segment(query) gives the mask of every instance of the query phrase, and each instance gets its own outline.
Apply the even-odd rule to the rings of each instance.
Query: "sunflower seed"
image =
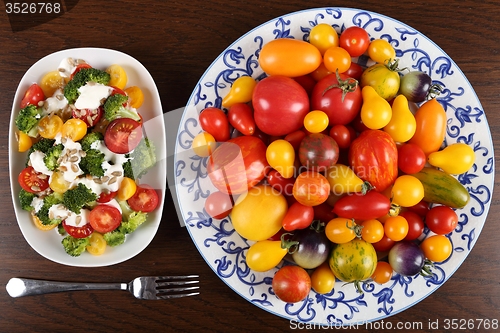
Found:
[[[71,164],[71,170],[76,173],[77,171],[78,173],[78,169],[79,169],[77,165],[75,164]]]
[[[112,185],[113,184],[117,181],[117,177],[113,177],[109,180],[108,185]]]

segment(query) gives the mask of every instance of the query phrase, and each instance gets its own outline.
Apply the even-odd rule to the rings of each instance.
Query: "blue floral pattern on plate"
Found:
[[[270,21],[252,30],[228,47],[210,66],[199,81],[191,96],[181,121],[176,142],[175,161],[176,188],[181,212],[193,241],[208,264],[223,281],[246,300],[276,315],[292,320],[327,325],[347,325],[383,319],[409,308],[433,292],[449,278],[465,259],[475,243],[485,222],[491,200],[494,180],[494,159],[491,135],[484,111],[471,85],[456,64],[434,43],[416,30],[394,19],[372,12],[346,8],[317,8],[289,14]],[[368,282],[363,285],[364,294],[357,293],[352,285],[344,285],[338,282],[331,294],[321,295],[312,291],[306,299],[299,303],[289,304],[282,302],[275,296],[271,287],[272,277],[278,268],[262,273],[251,271],[245,263],[245,254],[251,244],[241,237],[234,231],[229,217],[221,220],[213,219],[204,211],[204,200],[215,189],[207,176],[207,160],[194,155],[190,150],[191,141],[201,130],[197,117],[204,108],[212,106],[221,107],[222,98],[227,94],[233,82],[242,75],[249,75],[258,80],[266,76],[258,65],[259,53],[265,43],[277,38],[291,38],[308,40],[310,30],[319,23],[329,23],[340,33],[348,27],[355,25],[366,29],[372,39],[384,38],[394,47],[401,67],[427,72],[435,82],[445,87],[437,99],[445,108],[448,118],[445,145],[455,142],[464,142],[473,147],[476,154],[476,162],[470,171],[457,177],[468,190],[472,198],[465,208],[458,210],[459,224],[454,232],[449,236],[454,248],[451,257],[444,262],[436,264],[430,277],[417,276],[406,277],[395,274],[387,284],[383,285]],[[367,67],[372,61],[362,56],[354,60]],[[290,264],[284,261],[281,265]]]

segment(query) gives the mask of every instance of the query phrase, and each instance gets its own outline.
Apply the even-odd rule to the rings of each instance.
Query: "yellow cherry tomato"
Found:
[[[333,272],[330,268],[328,262],[324,262],[324,263],[317,267],[313,272],[311,276],[311,285],[314,290],[319,294],[326,294],[330,293],[333,289],[335,284],[335,276]]]
[[[67,138],[75,142],[81,140],[87,133],[87,124],[83,120],[76,118],[70,118],[62,125],[61,132],[63,138]]]
[[[434,262],[441,262],[449,258],[452,252],[453,247],[449,238],[444,235],[434,235],[427,238],[422,242],[420,246],[426,258]]]
[[[324,112],[319,110],[313,110],[306,114],[305,118],[304,119],[304,125],[305,129],[311,133],[319,133],[323,131],[328,127],[329,121],[328,115]]]
[[[46,231],[54,229],[57,225],[58,224],[50,224],[46,225],[42,223],[38,217],[32,213],[31,216],[32,220],[34,224],[39,230]]]
[[[16,133],[16,137],[18,142],[18,151],[20,152],[24,152],[28,151],[31,147],[33,143],[33,142],[30,136],[25,133],[21,131],[17,131]]]
[[[410,110],[407,98],[403,95],[398,95],[394,100],[392,106],[392,116],[390,122],[382,129],[386,132],[392,137],[395,142],[403,143],[411,139],[414,134],[416,130],[416,122],[415,118],[413,114]]]
[[[290,178],[294,176],[295,166],[294,168],[295,158],[295,151],[291,143],[283,139],[279,139],[274,141],[267,147],[266,152],[266,157],[267,161],[271,167],[278,171],[283,178]]]
[[[356,175],[353,170],[349,167],[345,165],[338,163],[327,170],[325,176],[330,184],[331,192],[335,195],[341,195],[349,193],[357,193],[369,190],[369,185]]]
[[[132,86],[125,89],[124,90],[125,93],[129,96],[129,100],[130,106],[137,109],[138,108],[143,105],[144,97],[143,91],[138,87],[136,86]]]
[[[388,262],[382,261],[378,261],[374,272],[371,277],[371,279],[375,282],[379,284],[383,284],[389,282],[393,274],[393,270],[391,266]]]
[[[123,67],[117,64],[114,64],[110,66],[105,70],[109,75],[110,73],[110,78],[109,85],[112,86],[116,87],[120,89],[124,89],[127,83],[128,79],[126,72]]]
[[[327,69],[332,72],[344,73],[350,68],[351,64],[351,57],[349,53],[344,49],[338,46],[334,46],[326,50],[323,57],[323,61]]]
[[[424,197],[424,189],[423,185],[419,179],[411,175],[401,175],[396,179],[392,188],[392,199],[394,203],[402,207],[410,207],[415,205],[419,203]]]
[[[339,38],[338,34],[334,28],[330,25],[325,23],[320,23],[313,27],[310,32],[309,36],[309,40],[310,44],[315,45],[323,56],[326,50],[330,48],[330,47],[339,46]]]
[[[90,254],[98,256],[103,254],[105,251],[107,243],[106,242],[102,234],[99,233],[95,231],[89,236],[89,245],[86,246],[86,249]]]
[[[446,147],[442,150],[429,154],[428,159],[429,164],[430,164],[441,169],[447,173],[456,175],[461,174],[469,170],[473,165],[475,161],[475,153],[472,147],[464,143],[455,143]]]
[[[248,76],[242,76],[235,80],[231,88],[229,93],[225,96],[222,102],[222,107],[229,108],[235,104],[240,103],[246,103],[251,101],[252,97],[253,91],[257,83],[252,77]]]
[[[58,171],[55,171],[50,178],[50,181],[49,186],[53,191],[58,193],[62,193],[66,192],[69,188],[71,184],[71,183],[65,180],[64,177],[63,173]]]
[[[361,232],[362,228],[358,225],[351,219],[338,217],[333,219],[328,222],[325,228],[325,234],[330,241],[337,244],[341,244],[346,243],[351,241],[357,237],[361,237]]]
[[[272,241],[274,240],[262,240],[251,245],[247,252],[246,257],[246,262],[249,268],[255,271],[260,272],[264,272],[269,270],[277,266],[285,256],[288,252],[288,249],[282,247],[282,241],[280,240]]]
[[[409,227],[407,220],[402,216],[392,216],[388,217],[384,223],[384,231],[386,236],[392,240],[396,241],[400,241],[404,239],[408,233]]]
[[[202,132],[195,136],[192,142],[192,148],[196,155],[203,157],[209,157],[216,148],[217,144],[214,137],[210,133],[206,132]]]
[[[373,244],[383,239],[384,233],[384,225],[379,220],[375,219],[369,219],[371,220],[366,220],[360,223],[362,227],[361,232],[361,238],[366,241]]]
[[[137,187],[135,180],[127,177],[124,177],[121,182],[116,196],[118,200],[123,201],[127,200],[133,196],[135,194]]]
[[[380,129],[386,126],[390,122],[392,115],[392,109],[389,103],[385,99],[378,95],[374,88],[368,85],[362,88],[363,105],[362,105],[360,113],[361,119],[364,125],[371,129]]]
[[[38,124],[38,131],[40,135],[44,138],[50,139],[54,139],[61,131],[63,126],[63,121],[58,115],[52,114],[43,117]]]
[[[43,76],[41,80],[39,85],[44,93],[45,97],[50,97],[54,95],[55,92],[59,89],[63,89],[67,81],[66,80],[68,79],[62,78],[58,70],[54,70],[49,72]]]
[[[374,39],[370,44],[367,51],[370,58],[375,62],[383,64],[389,60],[395,60],[395,51],[393,47],[387,40],[381,39]]]

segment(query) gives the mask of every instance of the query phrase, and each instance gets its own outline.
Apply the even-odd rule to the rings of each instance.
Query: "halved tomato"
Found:
[[[100,108],[94,109],[74,109],[72,113],[73,118],[75,118],[79,119],[83,121],[87,124],[87,127],[92,127],[96,125],[100,120],[101,119],[103,114],[104,114],[104,111],[102,106],[98,107]]]
[[[28,192],[35,193],[43,191],[49,187],[49,177],[34,170],[33,166],[28,166],[21,171],[18,177],[18,181],[22,188]]]
[[[92,228],[98,232],[103,233],[109,232],[114,230],[121,224],[122,218],[120,211],[115,207],[110,205],[104,204],[99,204],[93,208],[89,215],[89,221]]]
[[[118,192],[117,191],[111,192],[113,191],[108,191],[104,192],[101,192],[101,193],[96,201],[99,203],[106,203],[110,201],[116,196]]]
[[[65,220],[64,222],[63,220],[62,225],[65,231],[71,236],[75,238],[85,238],[91,235],[94,231],[91,225],[92,224],[87,223],[84,225],[80,226],[76,226],[68,225]]]
[[[142,129],[140,123],[130,118],[118,118],[109,123],[104,136],[104,141],[108,149],[117,154],[124,154],[129,152],[136,148],[142,138]]]
[[[24,108],[29,105],[38,105],[39,102],[45,100],[45,98],[44,93],[42,89],[37,83],[33,83],[27,90],[21,101],[20,106],[22,108]]]
[[[136,190],[133,196],[127,201],[131,209],[135,211],[146,212],[146,213],[155,210],[158,205],[159,199],[158,195],[155,189],[150,186],[144,184],[142,185],[138,185]]]
[[[73,71],[70,76],[70,80],[80,71],[85,68],[91,68],[92,66],[87,63],[82,63],[78,65],[77,65]]]

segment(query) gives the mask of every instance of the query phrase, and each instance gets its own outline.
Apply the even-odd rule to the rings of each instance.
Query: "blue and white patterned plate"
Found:
[[[451,277],[468,255],[482,230],[491,201],[494,179],[494,154],[491,135],[484,111],[472,87],[460,69],[441,49],[425,36],[409,26],[388,17],[371,12],[345,8],[319,8],[289,14],[272,20],[252,30],[233,43],[214,61],[201,78],[190,98],[179,127],[176,145],[175,168],[176,186],[181,212],[193,241],[208,264],[221,279],[236,292],[251,303],[274,314],[291,320],[326,325],[341,325],[358,324],[382,319],[407,309],[433,292]],[[453,253],[449,259],[435,266],[430,277],[417,276],[405,277],[395,274],[386,285],[368,283],[363,286],[364,294],[358,294],[353,286],[338,282],[330,294],[320,295],[312,291],[304,301],[293,304],[287,304],[279,300],[273,293],[271,286],[272,277],[278,268],[265,273],[257,273],[249,269],[245,262],[245,255],[250,243],[235,233],[229,218],[219,220],[210,218],[204,209],[205,198],[214,190],[206,171],[207,159],[195,156],[190,149],[192,138],[202,130],[197,117],[203,109],[210,106],[220,107],[222,99],[228,92],[234,80],[243,75],[249,75],[258,80],[265,75],[258,64],[258,55],[264,44],[274,39],[283,37],[308,40],[310,29],[320,23],[329,23],[340,33],[349,26],[361,26],[369,32],[371,38],[382,38],[388,40],[394,47],[401,66],[426,72],[445,89],[437,99],[445,108],[448,118],[446,143],[463,142],[473,147],[476,154],[476,161],[471,170],[459,176],[460,182],[466,186],[472,198],[465,208],[458,210],[459,224],[450,237],[453,244]]]

